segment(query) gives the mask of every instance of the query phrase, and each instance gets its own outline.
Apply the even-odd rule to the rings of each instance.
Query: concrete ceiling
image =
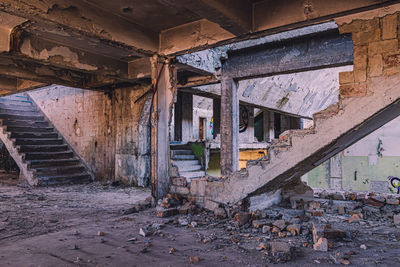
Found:
[[[56,83],[64,85],[91,89],[122,86],[149,78],[150,72],[149,57],[155,54],[168,57],[180,55],[242,40],[250,39],[309,25],[331,20],[336,17],[394,4],[398,1],[379,0],[339,0],[333,1],[263,0],[259,1],[247,0],[99,0],[0,0],[0,77],[15,80],[12,84],[41,84]],[[185,71],[185,76],[190,72],[204,75],[205,73],[182,63],[179,67]],[[15,90],[26,90],[30,87],[15,87]],[[20,81],[33,81],[33,83]]]

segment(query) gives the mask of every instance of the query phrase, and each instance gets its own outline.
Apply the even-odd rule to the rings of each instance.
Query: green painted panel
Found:
[[[314,188],[321,188],[325,189],[329,188],[329,166],[327,162],[325,162],[320,165],[312,170],[308,173],[308,185]]]
[[[369,191],[370,181],[388,181],[387,176],[393,176],[400,177],[400,157],[383,157],[378,159],[378,163],[375,165],[369,165],[368,156],[346,156],[342,159],[343,189],[351,189],[355,191]],[[388,184],[389,190],[392,187]]]

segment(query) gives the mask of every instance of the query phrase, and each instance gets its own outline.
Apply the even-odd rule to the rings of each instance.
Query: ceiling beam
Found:
[[[354,0],[350,1],[346,0],[326,1],[321,1],[311,0],[307,1],[289,0],[283,0],[279,1],[271,0],[265,0],[254,3],[253,11],[254,10],[253,18],[254,22],[254,31],[282,31],[325,21],[330,20],[345,15],[357,13],[364,11],[378,8],[396,3],[400,1],[384,0],[379,1],[375,0]]]
[[[261,46],[242,49],[228,53],[228,59],[223,62],[222,71],[222,76],[227,75],[237,80],[291,73],[320,69],[339,66],[350,65],[353,63],[353,44],[351,35],[341,35],[335,30],[315,35],[305,36],[301,38],[284,41]]]
[[[160,33],[160,40],[159,53],[163,55],[172,55],[179,52],[181,55],[185,51],[198,50],[205,49],[221,41],[235,37],[236,36],[222,28],[217,24],[204,19],[197,21],[166,30]]]
[[[181,6],[200,16],[201,17],[217,24],[221,27],[234,35],[238,36],[252,32],[252,3],[247,0],[176,0],[169,0],[167,3]]]

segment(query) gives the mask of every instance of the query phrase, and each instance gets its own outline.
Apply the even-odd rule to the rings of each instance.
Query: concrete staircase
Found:
[[[188,182],[193,179],[204,177],[206,174],[201,165],[199,161],[195,156],[192,151],[189,145],[183,144],[170,144],[171,153],[171,157],[174,165],[178,167],[179,175],[186,178]]]
[[[17,94],[12,96],[0,97],[0,124],[2,128],[0,132],[0,138],[5,145],[20,169],[20,178],[25,179],[32,185],[51,185],[72,184],[90,182],[93,178],[92,173],[61,136],[58,132],[27,94]]]
[[[205,186],[209,186],[206,198],[219,203],[232,204],[249,197],[264,193],[274,192],[300,177],[320,164],[393,119],[400,115],[400,75],[394,75],[387,77],[378,77],[368,80],[367,90],[362,93],[355,94],[352,87],[348,92],[341,88],[339,102],[314,115],[314,128],[307,130],[290,130],[285,132],[274,142],[268,150],[268,155],[262,159],[248,162],[247,168],[231,174],[220,182],[218,187],[213,184]]]

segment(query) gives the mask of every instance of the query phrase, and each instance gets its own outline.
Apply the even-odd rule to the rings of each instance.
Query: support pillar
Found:
[[[221,174],[224,176],[229,174],[238,170],[239,164],[239,146],[238,142],[239,130],[239,103],[236,82],[229,76],[223,73],[221,80]]]
[[[274,123],[274,112],[266,110],[264,111],[263,112],[263,119],[264,137],[264,141],[265,141],[269,142],[275,138]]]
[[[192,141],[193,137],[193,94],[179,91],[177,94],[177,99],[174,110],[175,112],[174,116],[175,129],[174,127],[175,135],[175,141],[179,141],[186,142]]]
[[[163,67],[158,62],[158,58],[153,56],[152,63],[152,78],[153,84],[157,86],[153,101],[152,128],[152,176],[153,194],[156,199],[161,199],[168,193],[169,187],[169,178],[170,146],[169,126],[171,119],[171,114],[175,96],[176,94],[176,71],[169,61],[168,59]]]
[[[219,99],[215,99],[214,97],[213,102],[213,138],[215,139],[220,132],[221,113],[221,100]]]

